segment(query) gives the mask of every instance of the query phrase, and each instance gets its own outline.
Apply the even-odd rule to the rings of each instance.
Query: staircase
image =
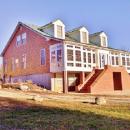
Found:
[[[95,81],[99,75],[100,75],[103,70],[97,69],[95,69],[95,71],[91,76],[90,78],[89,76],[89,80],[87,79],[86,78],[87,82],[86,83],[82,85],[82,87],[79,91],[79,92],[84,93],[90,93],[91,91],[91,86]],[[80,86],[81,86],[81,85],[80,84]]]

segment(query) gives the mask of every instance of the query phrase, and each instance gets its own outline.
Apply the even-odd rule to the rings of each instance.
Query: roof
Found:
[[[65,41],[79,42],[77,40],[71,37],[67,34],[65,36]]]
[[[77,31],[84,27],[85,26],[80,26],[78,27],[73,29],[65,33],[71,33],[75,31]]]
[[[65,37],[65,39],[64,40],[62,39],[56,38],[53,36],[45,32],[40,30],[41,26],[34,25],[32,24],[28,24],[20,22],[19,22],[16,27],[14,31],[6,45],[2,53],[0,54],[3,56],[10,43],[10,42],[13,38],[16,32],[20,25],[24,26],[29,29],[30,29],[36,33],[44,37],[48,37],[55,40],[61,41],[69,41],[78,43],[80,42],[75,39],[69,36],[69,32],[70,33],[77,30],[81,29],[83,26],[81,26],[72,30],[68,32],[66,32]],[[120,51],[128,52],[128,51],[116,49],[114,48],[108,47],[106,48]],[[99,34],[103,33],[103,31],[102,31],[95,33],[90,35],[90,36],[93,35],[101,35]],[[97,46],[98,47],[102,47],[100,45],[94,44],[90,42],[89,45]],[[56,20],[52,22],[49,22],[51,23],[44,25],[47,26],[50,24],[51,24],[56,21]]]
[[[22,22],[18,22],[18,23],[13,33],[7,43],[4,49],[1,54],[1,56],[3,56],[10,43],[10,42],[13,38],[16,32],[20,25],[27,27],[29,29],[30,29],[35,32],[44,37],[47,37],[60,41],[63,39],[55,38],[55,37],[48,34],[42,31],[40,31],[39,27],[41,27],[36,25],[23,23]]]
[[[98,32],[95,33],[89,35],[91,36],[97,36],[103,33],[105,31],[102,31]]]
[[[59,20],[62,21],[60,19],[56,19],[53,21],[49,22],[49,23],[39,27],[39,29],[42,29],[47,27],[53,24],[57,21]]]

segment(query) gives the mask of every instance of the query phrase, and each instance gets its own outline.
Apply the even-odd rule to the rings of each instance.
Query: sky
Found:
[[[38,25],[43,25],[48,23],[56,19],[61,19],[64,23],[66,27],[66,31],[81,26],[85,26],[88,30],[90,34],[93,33],[100,31],[105,31],[108,36],[109,46],[112,47],[120,49],[130,50],[130,0],[20,0],[0,0],[0,53],[1,53],[6,44],[15,28],[15,27],[19,21]]]

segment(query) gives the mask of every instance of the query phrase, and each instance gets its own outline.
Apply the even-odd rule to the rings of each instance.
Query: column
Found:
[[[84,83],[85,79],[85,74],[86,73],[82,72],[80,74],[80,84]]]
[[[63,71],[63,93],[68,93],[68,80],[67,71]]]

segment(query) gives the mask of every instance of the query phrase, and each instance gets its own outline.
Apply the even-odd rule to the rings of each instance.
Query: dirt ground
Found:
[[[122,96],[114,95],[116,96],[108,95],[93,95],[81,93],[70,93],[66,94],[49,92],[39,91],[41,92],[35,91],[37,92],[33,91],[28,91],[24,92],[19,90],[7,89],[1,89],[0,92],[0,97],[4,97],[8,98],[24,100],[30,100],[35,96],[39,96],[46,100],[52,100],[63,101],[72,102],[72,101],[76,102],[80,102],[93,103],[95,102],[95,98],[101,96],[105,97],[105,98],[107,101],[107,103],[124,103],[122,104],[126,103],[130,103],[130,96]]]

